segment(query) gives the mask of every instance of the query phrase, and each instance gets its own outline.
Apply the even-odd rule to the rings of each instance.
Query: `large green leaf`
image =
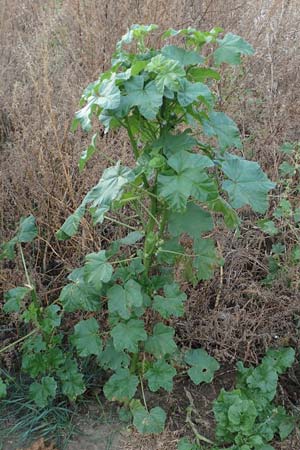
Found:
[[[165,357],[165,355],[172,354],[176,351],[177,347],[173,339],[175,332],[173,328],[167,326],[162,323],[157,323],[154,327],[152,336],[149,336],[145,344],[145,350],[153,355],[157,358]]]
[[[102,349],[102,341],[99,335],[99,326],[95,318],[91,318],[86,320],[82,320],[74,326],[74,333],[71,337],[71,341],[76,348],[79,356],[84,357],[91,355],[95,355],[100,356]]]
[[[21,304],[22,301],[25,297],[31,290],[30,288],[21,286],[9,290],[9,291],[4,294],[4,297],[5,303],[3,307],[4,312],[7,313],[16,312],[20,310]]]
[[[95,144],[98,133],[95,133],[92,138],[91,142],[87,148],[87,149],[83,151],[80,157],[78,165],[79,167],[79,171],[82,172],[82,171],[85,167],[87,163],[92,157],[95,153],[96,152],[96,148]]]
[[[268,209],[268,191],[274,188],[275,184],[270,181],[264,172],[263,172],[258,163],[250,161],[244,160],[234,155],[227,154],[224,161],[222,163],[222,169],[228,180],[223,181],[223,187],[228,193],[231,204],[235,208],[239,208],[246,205],[250,205],[255,212],[263,213]]]
[[[144,322],[141,320],[132,319],[125,323],[120,323],[111,329],[111,334],[115,348],[118,351],[128,350],[129,352],[136,353],[138,352],[138,342],[147,340],[147,334],[144,328]]]
[[[108,290],[108,308],[111,313],[117,312],[120,317],[124,319],[128,319],[131,317],[133,308],[136,307],[141,307],[143,303],[143,295],[141,289],[141,285],[134,280],[130,280],[125,283],[124,288],[120,285],[115,285]]]
[[[29,395],[31,399],[35,402],[38,407],[42,408],[46,406],[50,400],[54,399],[56,394],[57,384],[54,378],[49,376],[41,378],[41,383],[35,382],[30,385],[29,391]]]
[[[159,93],[163,94],[166,87],[173,91],[178,91],[179,87],[179,79],[185,76],[185,72],[181,65],[177,62],[173,60],[167,58],[161,54],[159,54],[152,58],[146,67],[146,71],[153,72],[156,74],[155,83]]]
[[[185,354],[185,362],[191,366],[188,373],[193,382],[197,385],[203,382],[210,383],[213,379],[215,371],[219,369],[220,365],[213,357],[209,356],[205,350],[201,349],[192,349]]]
[[[153,309],[159,312],[163,318],[169,318],[170,316],[181,317],[184,313],[184,303],[186,299],[186,294],[182,292],[177,284],[174,283],[169,285],[165,285],[164,288],[165,297],[158,295],[154,295],[153,305]]]
[[[155,392],[162,388],[169,392],[171,392],[173,388],[173,379],[176,374],[176,370],[172,366],[162,359],[154,362],[150,368],[149,368],[145,374],[145,377],[148,381],[149,389],[153,392]]]
[[[73,236],[77,233],[82,217],[83,218],[85,211],[85,207],[83,206],[78,207],[73,214],[69,216],[61,227],[56,233],[56,237],[60,240],[66,240]]]
[[[133,423],[139,432],[145,434],[157,434],[162,433],[165,427],[166,415],[164,410],[159,407],[155,407],[148,411],[145,407],[141,405],[140,401],[136,400],[131,402],[130,407],[131,411],[133,415]]]
[[[253,47],[247,42],[239,36],[231,33],[227,33],[223,39],[217,39],[219,46],[214,53],[214,60],[217,66],[223,62],[230,63],[228,64],[236,65],[241,63],[241,55],[253,55],[254,51]]]
[[[153,81],[149,83],[144,86],[144,77],[140,75],[134,77],[130,80],[124,83],[125,89],[127,93],[128,103],[132,106],[137,106],[142,116],[149,120],[154,119],[156,116],[162,103],[162,95],[157,88],[155,82]]]
[[[198,53],[194,51],[190,51],[185,49],[181,47],[178,47],[174,45],[169,45],[162,48],[162,54],[168,58],[179,62],[183,67],[186,66],[191,65],[202,64],[204,61],[204,57]]]
[[[203,169],[215,165],[207,156],[182,151],[180,153],[176,153],[168,159],[168,164],[177,173],[174,175],[164,175],[160,174],[158,177],[158,192],[160,196],[166,199],[173,210],[181,211],[185,209],[187,203],[187,199],[192,195],[200,201],[199,194],[202,195],[202,201],[207,199],[210,189],[205,192],[201,185],[207,182],[208,177]]]
[[[124,402],[130,400],[135,394],[139,381],[137,376],[130,373],[129,369],[125,368],[119,368],[114,375],[112,375],[103,387],[103,391],[106,398],[111,401],[115,401]]]
[[[93,311],[98,311],[101,305],[99,296],[94,292],[90,291],[86,285],[84,284],[78,281],[79,282],[67,284],[62,290],[59,297],[60,302],[63,303],[64,311],[69,312],[73,312],[78,310]]]
[[[214,228],[213,220],[211,214],[207,211],[204,210],[197,205],[193,203],[188,203],[186,210],[182,213],[172,212],[169,217],[168,224],[168,230],[172,236],[179,236],[183,233],[187,233],[193,238],[197,238],[203,233],[210,231]]]
[[[113,272],[113,268],[111,264],[107,262],[106,251],[102,250],[97,253],[93,253],[89,254],[85,257],[86,262],[84,266],[84,278],[86,283],[89,284],[98,291],[100,291],[103,283],[109,282],[112,277]]]
[[[221,149],[225,149],[229,147],[233,147],[240,148],[242,144],[241,143],[239,130],[235,122],[226,115],[225,113],[212,111],[208,115],[208,119],[202,119],[203,129],[204,133],[209,137],[216,136],[218,140],[219,145]]]
[[[177,94],[178,98],[178,101],[181,106],[185,107],[189,105],[198,99],[200,99],[208,106],[213,106],[213,96],[211,92],[208,87],[204,84],[200,82],[193,83],[183,78],[180,82],[180,89]]]

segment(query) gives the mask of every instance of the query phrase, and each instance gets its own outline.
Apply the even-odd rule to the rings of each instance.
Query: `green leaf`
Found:
[[[197,140],[190,134],[191,130],[188,129],[181,133],[174,135],[168,133],[164,133],[160,138],[153,142],[153,148],[163,148],[163,152],[167,158],[169,158],[176,153],[180,152],[184,150],[190,150],[197,144]]]
[[[264,213],[268,207],[268,191],[274,188],[275,184],[271,182],[256,162],[244,160],[234,155],[227,154],[223,163],[222,164],[222,169],[224,173],[229,179],[223,182],[223,187],[228,193],[231,204],[235,208],[239,208],[246,205],[250,205],[255,212]]]
[[[170,214],[168,224],[168,230],[172,236],[179,236],[183,233],[187,233],[193,238],[197,238],[203,233],[210,231],[214,228],[213,220],[211,214],[207,211],[204,210],[197,205],[193,203],[188,203],[186,210],[182,213],[178,213],[174,212]]]
[[[99,326],[95,318],[91,318],[86,320],[82,320],[74,326],[74,333],[71,337],[71,342],[76,348],[78,352],[79,356],[84,357],[91,355],[100,355],[102,350],[102,341],[99,335]]]
[[[174,353],[177,348],[176,344],[173,339],[175,332],[173,328],[167,326],[162,323],[157,323],[154,327],[152,336],[149,336],[145,344],[145,350],[149,353],[153,355],[157,358],[161,358],[168,354],[170,355]]]
[[[116,351],[122,351],[126,349],[130,352],[134,353],[138,353],[138,342],[147,340],[147,334],[144,328],[144,322],[141,320],[132,319],[125,323],[120,323],[112,328],[111,333]]]
[[[34,401],[38,407],[42,408],[46,406],[50,400],[54,399],[56,394],[57,384],[54,378],[49,376],[41,378],[41,383],[35,382],[30,385],[29,392],[30,399]]]
[[[15,246],[17,242],[17,237],[15,237],[9,241],[2,244],[1,244],[0,248],[1,250],[0,257],[0,261],[4,259],[13,260],[15,257]]]
[[[145,234],[146,233],[138,231],[134,231],[132,232],[131,232],[125,237],[119,240],[119,243],[122,245],[133,245],[137,243],[139,241],[144,238]]]
[[[32,242],[36,237],[38,233],[38,231],[36,225],[34,216],[31,215],[26,218],[22,218],[20,221],[20,224],[17,236],[18,242],[23,243]]]
[[[241,143],[239,130],[235,122],[231,119],[225,114],[221,112],[212,111],[208,114],[207,119],[202,119],[203,130],[204,134],[208,136],[208,137],[215,136],[217,137],[220,148],[223,150],[229,147],[241,148],[242,144]]]
[[[208,177],[202,170],[202,169],[213,166],[215,164],[209,158],[203,155],[190,153],[185,151],[183,151],[168,158],[168,164],[177,173],[174,175],[165,175],[159,174],[158,179],[158,191],[159,195],[167,200],[171,208],[176,211],[181,211],[185,209],[188,198],[192,195],[197,199],[199,199],[199,190],[202,195],[201,201],[205,201],[209,194],[210,188],[206,193],[202,186],[202,185],[207,183]]]
[[[121,318],[126,319],[130,319],[134,307],[138,307],[142,306],[143,302],[143,295],[141,289],[141,285],[134,280],[130,280],[125,283],[124,287],[119,285],[115,285],[107,291],[108,301],[108,306],[110,313],[117,312]]]
[[[5,305],[4,303],[3,309],[5,313],[19,312],[21,305],[22,300],[26,297],[25,296],[32,290],[30,288],[26,287],[17,287],[12,289],[11,289],[7,292],[4,295]]]
[[[95,144],[98,133],[95,133],[92,137],[91,143],[90,144],[87,148],[87,149],[83,151],[80,157],[78,165],[79,167],[79,171],[82,172],[85,167],[87,163],[92,157],[95,154],[96,150]]]
[[[215,268],[220,265],[221,261],[216,252],[216,249],[214,241],[210,239],[203,239],[199,238],[194,240],[194,244],[193,248],[194,252],[197,256],[194,258],[193,265],[197,272],[197,280],[206,280],[211,279],[214,273]]]
[[[192,349],[185,354],[185,362],[192,367],[188,371],[188,373],[193,382],[197,385],[203,382],[208,383],[212,382],[214,375],[215,371],[219,369],[220,367],[219,363],[213,357],[209,356],[205,350],[201,349]]]
[[[169,45],[162,48],[161,53],[166,57],[173,60],[177,61],[183,66],[201,64],[204,62],[204,57],[194,51],[189,51],[183,48],[172,45]]]
[[[155,118],[157,114],[162,103],[162,94],[158,90],[156,86],[154,81],[149,83],[144,86],[144,76],[139,75],[124,83],[125,88],[130,106],[137,106],[142,116],[150,120]]]
[[[83,207],[90,203],[95,210],[94,214],[96,219],[94,222],[95,224],[103,221],[105,212],[108,211],[113,201],[120,197],[126,184],[134,180],[135,176],[133,171],[129,168],[125,166],[124,167],[117,163],[116,165],[105,169],[97,185],[92,188],[85,197],[82,203],[82,207]]]
[[[173,391],[173,379],[176,374],[176,370],[164,360],[159,360],[154,362],[152,366],[149,368],[145,374],[145,377],[148,381],[149,389],[153,392],[155,392],[162,388],[169,392]]]
[[[107,262],[106,251],[102,250],[97,253],[93,253],[86,255],[85,259],[86,261],[84,268],[84,278],[86,283],[91,285],[96,291],[100,291],[103,283],[107,283],[112,279],[113,269],[112,265]]]
[[[289,176],[293,176],[296,174],[296,170],[295,166],[288,163],[289,162],[284,161],[284,162],[280,164],[279,169],[281,175],[284,176],[288,175]]]
[[[274,222],[274,221],[267,219],[262,219],[258,221],[257,220],[257,224],[260,229],[265,233],[271,236],[275,236],[279,231]]]
[[[168,318],[173,315],[173,316],[178,317],[182,316],[184,313],[184,303],[187,297],[185,293],[181,292],[179,286],[175,283],[169,285],[165,285],[164,288],[165,297],[158,295],[154,296],[153,307],[154,310],[158,311],[163,318]]]
[[[6,385],[2,379],[1,377],[0,380],[0,399],[3,398],[5,398],[7,394],[7,387]]]
[[[166,418],[166,414],[164,410],[159,407],[155,407],[148,411],[146,409],[139,401],[134,401],[136,402],[131,402],[130,408],[133,415],[133,423],[139,432],[145,434],[158,434],[164,431]]]
[[[261,396],[264,397],[270,401],[275,397],[277,384],[278,380],[278,376],[276,372],[273,367],[265,364],[262,364],[254,369],[251,375],[247,376],[247,384],[250,388],[254,390],[258,390]]]
[[[289,346],[285,348],[277,349],[269,349],[266,355],[262,361],[263,364],[273,368],[279,374],[283,373],[289,368],[293,365],[295,358],[295,350]]]
[[[105,384],[103,388],[104,395],[108,400],[113,401],[125,402],[129,400],[134,397],[139,382],[138,377],[130,373],[129,369],[125,368],[119,368],[114,375],[113,374]]]
[[[97,311],[101,308],[99,295],[98,295],[90,291],[83,283],[79,282],[69,284],[64,287],[61,292],[59,298],[60,301],[63,305],[65,312],[73,312],[78,310],[93,311]]]
[[[253,55],[254,51],[253,47],[247,42],[239,36],[235,35],[231,33],[227,33],[223,39],[217,39],[219,47],[214,53],[214,60],[216,65],[219,65],[224,62],[234,65],[241,64],[241,55]]]
[[[185,437],[180,439],[177,445],[177,450],[198,450],[198,446],[197,445],[192,443]]]
[[[279,149],[282,153],[289,155],[292,155],[295,150],[295,144],[291,142],[284,142]]]
[[[147,71],[156,73],[155,83],[159,93],[163,94],[166,87],[173,91],[178,91],[179,87],[179,79],[185,76],[185,72],[179,63],[171,59],[167,58],[160,53],[151,59],[146,68]]]
[[[210,210],[215,212],[222,213],[224,217],[224,221],[227,227],[230,228],[234,228],[238,226],[240,222],[239,218],[236,212],[222,197],[218,196],[218,197],[214,199],[207,202],[208,205]]]
[[[85,387],[83,379],[83,375],[78,371],[78,367],[76,362],[69,358],[64,365],[63,369],[57,372],[57,374],[61,380],[62,384],[62,390],[63,394],[67,396],[72,402],[80,395],[85,392]]]
[[[177,94],[178,98],[178,101],[181,106],[185,107],[191,104],[196,100],[200,99],[209,106],[213,106],[213,97],[211,92],[208,87],[204,84],[199,82],[193,83],[183,78],[180,82],[180,89]]]
[[[112,339],[109,339],[105,346],[105,350],[100,354],[99,358],[99,362],[101,366],[105,369],[110,369],[115,371],[123,366],[125,368],[129,366],[130,360],[130,356],[123,351],[117,351],[114,346]]]
[[[57,313],[59,313],[61,309],[58,305],[53,304],[49,306],[43,311],[43,318],[40,323],[41,328],[44,333],[50,334],[53,330],[55,328],[59,326],[61,322],[61,316]]]
[[[79,206],[73,214],[68,217],[60,229],[56,232],[56,236],[58,240],[66,240],[73,236],[77,233],[79,226],[80,222],[84,215],[85,209],[83,206]]]
[[[216,80],[220,80],[221,78],[220,74],[216,71],[209,68],[203,67],[191,67],[188,72],[188,76],[192,78],[194,82],[204,82],[209,78],[215,79]]]

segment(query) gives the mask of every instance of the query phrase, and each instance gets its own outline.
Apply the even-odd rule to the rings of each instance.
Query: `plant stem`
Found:
[[[39,330],[36,328],[26,335],[11,343],[1,349],[0,350],[0,354],[4,352],[13,347],[19,343],[25,340],[29,337],[34,334]]]
[[[147,403],[146,400],[144,392],[143,381],[141,375],[140,377],[140,381],[142,396],[144,404],[144,405],[147,411],[148,411]]]
[[[120,221],[116,219],[106,216],[104,216],[105,219],[110,221],[119,225],[127,228],[134,231],[137,231],[138,229],[134,227]]]
[[[31,295],[32,301],[38,313],[40,307],[35,287],[32,283],[30,279],[26,264],[25,258],[23,252],[21,244],[19,244],[19,248],[21,256],[23,266],[27,282],[27,284],[31,291]]]

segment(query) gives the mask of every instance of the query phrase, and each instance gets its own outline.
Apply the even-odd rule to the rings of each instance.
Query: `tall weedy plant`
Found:
[[[219,364],[202,349],[183,351],[176,344],[175,331],[171,324],[171,318],[183,316],[186,296],[174,278],[174,267],[179,262],[189,280],[195,284],[212,276],[215,267],[222,263],[216,250],[214,241],[206,236],[214,230],[214,214],[222,217],[227,227],[233,228],[239,225],[236,209],[248,205],[256,212],[264,213],[268,205],[267,193],[274,186],[256,163],[246,160],[228,151],[242,146],[237,125],[225,114],[215,110],[216,97],[213,91],[214,84],[221,76],[217,69],[224,63],[236,65],[241,63],[241,55],[252,55],[253,48],[240,37],[230,33],[219,39],[220,29],[202,32],[192,28],[177,30],[171,29],[162,34],[161,39],[170,42],[177,39],[182,45],[167,44],[157,50],[147,46],[148,35],[158,28],[154,25],[133,25],[117,44],[111,67],[85,89],[81,102],[82,109],[77,112],[73,125],[74,131],[79,125],[88,132],[100,121],[106,133],[119,128],[125,129],[130,141],[135,165],[129,168],[120,161],[104,170],[99,182],[87,194],[78,208],[66,221],[57,233],[58,238],[64,240],[74,236],[87,210],[96,225],[108,220],[129,231],[125,237],[114,242],[108,247],[86,256],[84,266],[74,270],[68,277],[70,282],[62,290],[59,299],[63,312],[85,311],[96,312],[104,308],[107,313],[107,321],[100,327],[95,317],[90,316],[76,324],[70,341],[78,356],[84,358],[93,355],[102,368],[113,373],[104,386],[104,394],[110,400],[121,402],[131,410],[133,421],[139,431],[149,433],[163,431],[166,415],[162,408],[158,407],[148,410],[144,390],[146,385],[155,392],[162,388],[171,392],[177,368],[188,368],[188,374],[195,383],[210,382]],[[67,380],[66,364],[63,367],[64,393],[74,398],[84,390],[76,364],[69,362],[72,376]],[[81,171],[96,151],[97,132],[81,157],[78,165]],[[42,372],[40,386],[45,387],[52,377],[52,396],[59,371],[47,378]],[[139,385],[142,401],[135,399]],[[182,235],[187,235],[189,239],[182,240]]]

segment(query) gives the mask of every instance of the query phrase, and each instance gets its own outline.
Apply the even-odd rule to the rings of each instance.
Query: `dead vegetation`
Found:
[[[88,0],[0,0],[0,220],[1,240],[9,238],[20,216],[32,213],[37,217],[41,236],[33,253],[28,255],[42,298],[46,303],[55,297],[69,269],[75,267],[86,252],[96,248],[115,231],[110,226],[97,233],[86,223],[81,235],[68,243],[58,243],[53,236],[66,216],[76,208],[84,194],[97,180],[106,163],[103,153],[107,152],[115,160],[128,154],[128,142],[118,135],[102,138],[98,155],[88,167],[88,176],[79,174],[77,164],[78,156],[88,141],[81,132],[70,133],[70,124],[83,88],[108,66],[115,42],[131,23],[158,23],[161,28],[191,26],[207,29],[220,26],[249,40],[256,50],[256,55],[246,62],[244,69],[227,72],[219,90],[220,109],[226,110],[237,122],[244,140],[244,156],[258,159],[272,178],[276,179],[280,162],[278,147],[282,142],[299,140],[300,82],[300,33],[299,0],[211,0],[195,1],[127,0],[123,2]],[[230,235],[219,237],[219,248],[225,260],[224,268],[214,279],[190,291],[186,320],[177,322],[178,339],[186,346],[203,345],[220,360],[232,362],[239,358],[255,363],[269,345],[294,345],[299,341],[293,315],[299,312],[299,293],[297,287],[289,287],[281,280],[271,288],[262,287],[261,280],[266,274],[267,246],[261,233],[253,228],[254,217],[244,227],[240,237]],[[3,290],[10,289],[21,276],[17,265],[4,266],[0,279]],[[173,448],[170,436],[165,436],[167,444],[153,443],[153,448]],[[15,338],[16,333],[12,325],[11,334],[3,336],[6,343]]]

